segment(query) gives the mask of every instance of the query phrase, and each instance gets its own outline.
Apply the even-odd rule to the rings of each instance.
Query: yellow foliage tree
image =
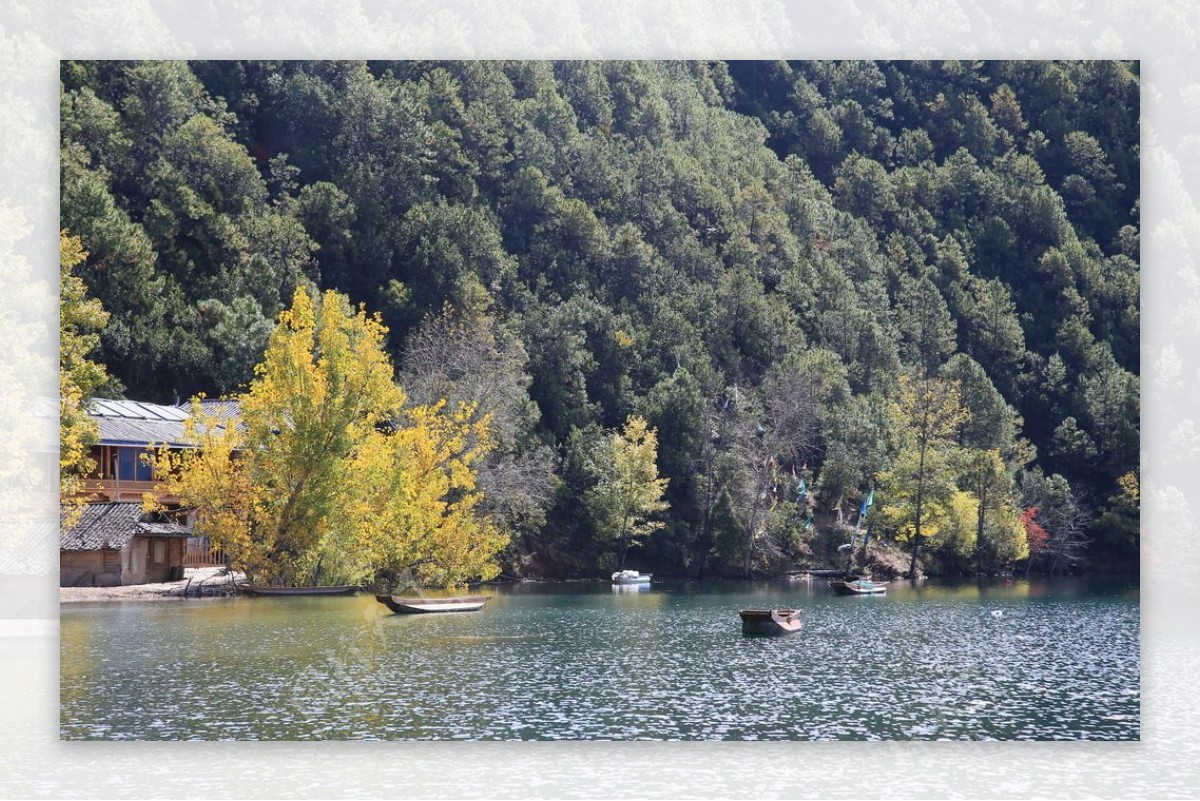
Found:
[[[1026,557],[1028,552],[1024,526],[1019,523],[1017,510],[1013,501],[1013,476],[998,449],[969,451],[965,460],[964,482],[978,500],[975,543],[975,553],[978,573],[983,574],[985,553],[1001,565],[1010,565],[1013,561]]]
[[[88,358],[99,342],[98,332],[107,324],[109,316],[98,299],[89,297],[84,283],[73,270],[87,258],[81,240],[62,230],[60,234],[60,305],[59,328],[60,384],[60,494],[71,501],[82,490],[82,477],[94,467],[88,453],[98,437],[98,428],[87,412],[86,402],[108,377],[104,366]],[[71,525],[78,509],[69,509],[64,525]]]
[[[985,535],[995,558],[1001,565],[1008,565],[1027,558],[1030,553],[1025,526],[1021,521],[1018,509],[1011,505],[1005,505],[996,509],[988,522]]]
[[[298,287],[291,308],[283,312],[248,391],[239,397],[240,417],[234,424],[205,415],[201,402],[195,402],[188,430],[200,447],[180,453],[158,452],[155,471],[166,478],[167,490],[198,511],[197,532],[209,535],[252,580],[292,585],[366,583],[411,568],[418,579],[446,586],[495,575],[493,560],[506,538],[475,511],[480,498],[473,469],[490,445],[487,417],[471,422],[468,409],[447,415],[440,405],[407,409],[383,347],[386,330],[377,318],[352,308],[345,297],[330,290],[315,304],[307,290]]]
[[[444,586],[460,585],[470,578],[491,578],[499,571],[493,560],[508,539],[477,508],[483,497],[476,485],[477,468],[491,446],[488,416],[472,421],[476,409],[466,404],[449,413],[439,404],[405,410],[402,425],[390,436],[373,438],[358,452],[351,481],[356,482],[354,518],[357,526],[340,534],[353,536],[341,552],[362,554],[372,570],[394,576],[409,568],[421,581]]]
[[[613,431],[608,441],[609,454],[599,483],[589,494],[589,504],[594,511],[601,533],[616,541],[618,549],[618,566],[623,567],[625,555],[629,547],[640,545],[646,536],[663,526],[662,521],[654,520],[651,516],[669,507],[662,497],[669,479],[659,478],[657,464],[657,434],[641,416],[630,415],[622,431]]]
[[[934,378],[914,378],[902,374],[897,396],[890,407],[903,443],[902,450],[890,469],[879,474],[885,501],[883,508],[885,517],[897,531],[898,538],[911,540],[912,548],[909,576],[915,576],[920,550],[927,537],[936,533],[936,519],[945,514],[956,490],[956,465],[963,453],[955,439],[956,433],[971,414],[962,403],[958,382]]]
[[[971,492],[959,490],[952,494],[943,512],[943,520],[939,523],[937,537],[930,537],[930,543],[960,557],[966,557],[974,553],[976,546],[977,532],[976,528],[980,507],[979,499]]]

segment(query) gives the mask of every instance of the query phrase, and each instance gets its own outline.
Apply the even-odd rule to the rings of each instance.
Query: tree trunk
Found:
[[[915,579],[916,577],[915,573],[916,565],[918,560],[921,542],[921,536],[919,530],[914,539],[914,544],[908,574],[909,579]]]
[[[628,538],[627,533],[629,516],[627,512],[623,519],[618,540],[619,544],[618,557],[618,570],[623,570],[626,555],[628,547]]]
[[[921,526],[922,516],[924,466],[927,444],[923,442],[920,452],[917,479],[918,484],[915,499],[915,531],[913,551],[908,575],[911,580],[917,578],[915,572],[922,540]]]
[[[977,525],[976,564],[977,576],[983,576],[983,557],[985,521],[986,499],[986,491],[981,490],[979,501],[979,509]]]

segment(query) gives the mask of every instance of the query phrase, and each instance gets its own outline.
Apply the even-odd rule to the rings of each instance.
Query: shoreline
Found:
[[[200,599],[218,597],[230,597],[235,591],[232,584],[244,582],[246,578],[240,573],[225,572],[225,568],[190,568],[185,571],[184,579],[178,581],[146,584],[137,584],[102,587],[59,587],[59,604],[90,602]]]

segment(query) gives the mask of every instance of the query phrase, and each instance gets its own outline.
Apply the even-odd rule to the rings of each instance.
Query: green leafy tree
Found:
[[[957,347],[954,323],[943,297],[934,284],[928,278],[922,277],[914,279],[905,277],[901,282],[901,288],[897,303],[899,326],[903,337],[901,351],[908,363],[920,365],[925,376],[933,375]]]
[[[542,461],[563,481],[542,519],[520,498],[531,466],[500,441],[501,413],[494,408],[497,443],[479,475],[487,509],[507,508],[523,520],[511,564],[552,576],[593,572],[607,546],[581,501],[600,475],[591,443],[638,412],[656,428],[671,508],[644,553],[656,569],[740,571],[753,529],[766,533],[753,569],[779,569],[794,552],[785,502],[759,498],[743,435],[766,421],[773,377],[800,352],[832,352],[838,361],[809,364],[810,377],[843,373],[851,395],[817,403],[818,431],[808,461],[822,505],[857,497],[898,454],[899,423],[870,431],[905,368],[921,378],[955,379],[973,417],[956,434],[960,447],[999,451],[1010,471],[1026,463],[1068,476],[1081,498],[1108,498],[1116,480],[1137,467],[1138,280],[1138,69],[1134,62],[838,61],[757,62],[297,61],[62,62],[61,74],[61,226],[80,236],[90,256],[77,273],[110,314],[97,356],[132,397],[163,401],[197,392],[242,392],[278,314],[300,283],[337,290],[383,314],[393,359],[446,301],[461,315],[487,314],[529,355],[524,368],[500,358],[487,373],[503,388],[527,373],[529,400],[538,407],[521,436],[564,457]],[[1000,508],[983,503],[986,541],[1019,553]],[[1092,556],[1131,563],[1130,550],[1092,529]],[[713,511],[723,496],[737,521],[716,549]],[[751,406],[732,417],[712,404],[734,385]],[[696,380],[686,391],[667,382],[682,370]],[[512,456],[510,482],[490,469]],[[677,409],[687,424],[666,425]]]
[[[1117,492],[1110,495],[1093,527],[1099,539],[1103,541],[1118,560],[1118,564],[1130,560],[1136,563],[1138,546],[1140,541],[1140,491],[1138,474],[1134,470],[1117,478]]]

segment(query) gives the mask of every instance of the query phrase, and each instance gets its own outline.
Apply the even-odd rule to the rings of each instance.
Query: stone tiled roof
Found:
[[[73,527],[63,530],[60,535],[60,548],[64,550],[86,550],[121,549],[136,535],[136,528],[143,514],[140,503],[132,502],[95,503],[84,507],[78,521]]]
[[[187,529],[177,524],[149,520],[137,502],[112,502],[85,505],[77,523],[73,527],[60,531],[60,550],[89,550],[122,549],[134,536],[187,536]]]
[[[167,537],[176,536],[190,536],[189,530],[185,527],[176,523],[164,522],[140,522],[138,525],[138,533],[143,535],[152,536],[163,536]]]

